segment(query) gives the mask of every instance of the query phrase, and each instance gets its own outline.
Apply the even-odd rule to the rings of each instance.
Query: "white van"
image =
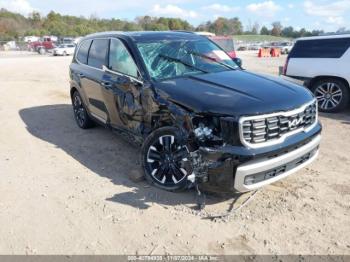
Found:
[[[282,73],[286,76],[303,81],[305,86],[309,88],[318,99],[319,110],[325,112],[337,112],[343,109],[349,104],[350,94],[350,34],[336,35],[312,37],[298,38],[288,57]]]

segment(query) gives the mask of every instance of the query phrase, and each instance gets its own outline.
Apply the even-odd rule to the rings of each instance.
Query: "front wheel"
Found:
[[[311,87],[311,89],[318,101],[318,106],[320,111],[330,113],[338,112],[344,109],[348,105],[350,96],[349,91],[349,87],[345,85],[345,83],[337,79],[330,78],[326,79],[322,79],[315,82]]]
[[[189,160],[190,154],[187,145],[180,138],[178,130],[173,127],[164,127],[156,130],[147,137],[142,147],[142,164],[147,181],[151,184],[159,188],[170,191],[177,191],[182,190],[189,186],[190,183],[186,177],[192,173],[192,167]]]
[[[46,50],[44,48],[40,48],[39,50],[39,54],[43,55],[46,54]]]

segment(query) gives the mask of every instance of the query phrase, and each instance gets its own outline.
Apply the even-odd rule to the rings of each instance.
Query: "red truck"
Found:
[[[216,36],[215,34],[207,32],[195,32],[196,34],[204,36],[208,38],[219,46],[234,60],[237,65],[241,67],[242,65],[242,60],[236,56],[235,48],[233,39],[229,36]]]
[[[44,37],[37,41],[29,43],[29,47],[28,45],[29,50],[34,51],[36,51],[42,54],[46,53],[47,51],[52,49],[55,48],[54,42],[48,37]]]

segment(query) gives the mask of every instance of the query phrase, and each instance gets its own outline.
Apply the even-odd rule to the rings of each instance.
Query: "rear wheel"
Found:
[[[73,94],[72,99],[73,108],[74,114],[75,119],[77,123],[80,128],[85,129],[92,127],[94,124],[90,117],[89,116],[83,103],[82,99],[80,95],[76,90]]]
[[[325,112],[331,113],[338,112],[344,109],[348,105],[349,101],[349,88],[343,81],[336,79],[330,78],[322,79],[317,81],[312,85],[311,89],[318,101],[318,107],[320,111]]]
[[[170,191],[176,191],[184,189],[190,184],[187,178],[192,172],[192,167],[189,160],[189,153],[188,146],[182,142],[178,135],[177,129],[172,127],[164,127],[155,131],[146,138],[142,148],[142,163],[147,181],[153,185],[159,188]]]

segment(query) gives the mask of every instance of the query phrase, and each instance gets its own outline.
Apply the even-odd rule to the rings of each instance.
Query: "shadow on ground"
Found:
[[[350,109],[348,106],[348,108],[341,112],[337,113],[324,113],[320,112],[319,115],[327,118],[341,121],[341,123],[345,124],[349,124],[350,126]]]
[[[128,178],[128,174],[132,171],[141,172],[140,169],[139,157],[140,149],[122,139],[109,130],[99,126],[91,129],[85,130],[78,128],[75,122],[71,106],[66,104],[56,104],[23,109],[19,111],[20,116],[24,122],[29,133],[38,138],[48,142],[63,150],[69,155],[86,167],[98,175],[109,179],[113,184],[129,187],[131,191],[116,194],[111,197],[107,197],[106,200],[120,203],[143,209],[147,209],[153,203],[157,203],[161,205],[172,205],[187,204],[195,208],[195,194],[193,190],[181,193],[171,193],[148,186],[145,182],[134,183]],[[236,196],[220,196],[208,195],[206,205],[214,204]]]

